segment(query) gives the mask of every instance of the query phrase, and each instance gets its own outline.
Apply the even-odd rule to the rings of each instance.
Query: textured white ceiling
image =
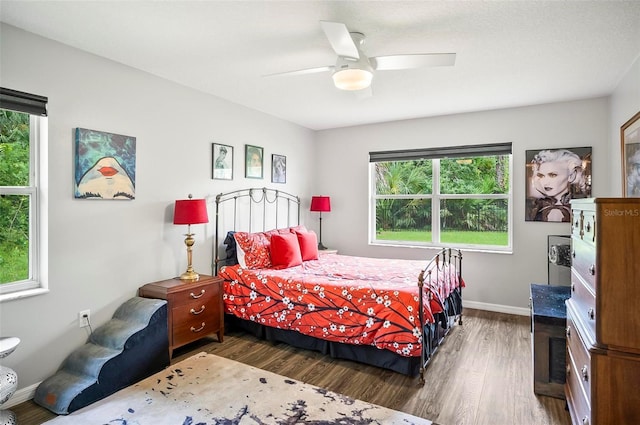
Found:
[[[0,21],[20,28],[301,125],[315,130],[412,118],[588,98],[609,95],[640,53],[640,1],[464,1],[26,1],[0,1]],[[335,55],[320,26],[319,20],[343,22],[352,30],[366,34],[365,52],[370,56],[395,54],[445,52],[457,52],[456,66],[375,73],[372,96],[366,98],[334,88],[329,73],[264,78],[265,74],[335,64]]]

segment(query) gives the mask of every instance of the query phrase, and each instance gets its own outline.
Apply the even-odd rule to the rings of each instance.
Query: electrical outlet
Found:
[[[79,328],[80,327],[81,328],[89,326],[90,318],[90,310],[83,310],[78,313]]]

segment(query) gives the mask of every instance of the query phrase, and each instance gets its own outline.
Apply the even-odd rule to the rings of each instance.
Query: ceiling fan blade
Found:
[[[263,75],[263,77],[279,76],[292,75],[302,75],[322,72],[329,71],[333,71],[335,66],[324,66],[322,67],[312,68],[290,71],[282,72]]]
[[[359,59],[360,57],[357,47],[352,38],[345,24],[341,23],[326,21],[320,21],[322,28],[332,47],[338,56],[341,56]]]
[[[432,54],[415,54],[399,55],[381,56],[369,58],[372,67],[376,70],[396,70],[438,66],[451,66],[455,65],[456,53],[434,53]]]

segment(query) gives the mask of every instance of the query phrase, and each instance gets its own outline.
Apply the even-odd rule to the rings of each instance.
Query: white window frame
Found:
[[[6,186],[0,187],[0,193],[4,194],[21,195],[29,195],[29,275],[27,279],[19,281],[0,284],[0,302],[18,299],[48,292],[47,241],[48,230],[47,221],[47,200],[43,193],[46,186],[44,180],[47,173],[48,119],[44,116],[30,114],[30,159],[29,186]]]
[[[378,246],[394,246],[418,248],[434,248],[449,247],[481,252],[512,253],[513,248],[513,155],[509,153],[509,191],[505,194],[440,194],[440,159],[432,157],[432,172],[433,186],[431,194],[376,195],[376,183],[375,162],[370,162],[369,167],[370,198],[369,209],[369,245]],[[507,207],[508,221],[507,225],[508,241],[506,246],[467,244],[455,244],[438,242],[440,238],[440,204],[443,199],[507,199]],[[432,242],[390,241],[376,239],[376,203],[377,199],[430,199],[432,208],[431,215],[431,226]]]

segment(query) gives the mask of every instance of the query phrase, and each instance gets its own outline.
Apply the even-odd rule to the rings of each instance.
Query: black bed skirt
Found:
[[[390,370],[413,377],[419,375],[421,364],[421,356],[411,357],[402,356],[388,350],[380,349],[372,346],[356,345],[328,341],[305,335],[295,331],[279,329],[265,326],[252,321],[243,320],[231,315],[225,314],[225,329],[240,329],[262,339],[273,342],[282,342],[294,347],[317,351],[335,358],[354,361]],[[445,302],[445,312],[436,316],[436,323],[425,325],[425,343],[429,357],[433,355],[457,317],[462,313],[461,296],[461,291],[455,290]]]

